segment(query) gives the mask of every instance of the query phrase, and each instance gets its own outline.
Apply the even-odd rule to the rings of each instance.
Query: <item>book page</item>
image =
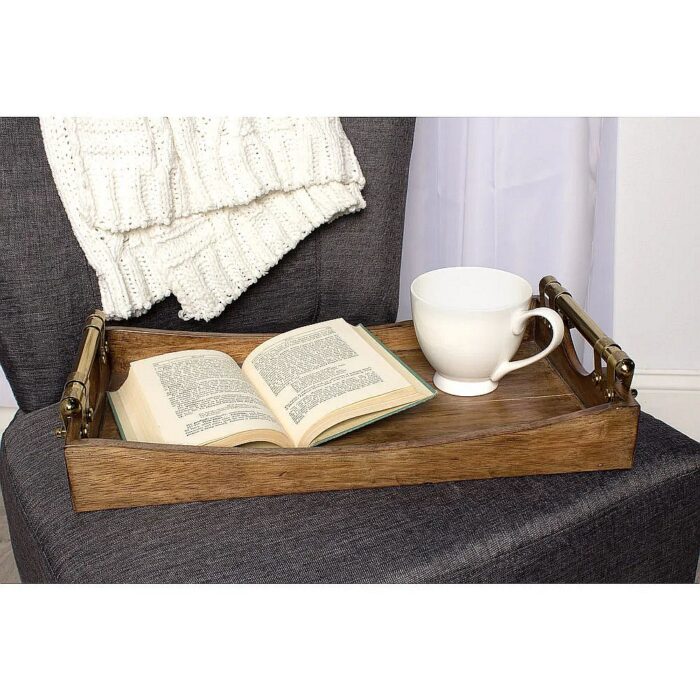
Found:
[[[132,363],[130,372],[134,373],[140,392],[147,401],[149,411],[164,441],[182,444],[203,445],[243,431],[260,430],[283,432],[277,420],[245,377],[236,362],[227,354],[218,351],[196,350],[171,353]]]
[[[408,387],[409,383],[342,318],[316,324],[282,334],[262,344],[252,352],[243,364],[243,370],[289,435],[298,443],[305,431],[334,410]]]
[[[413,388],[412,396],[405,396],[405,403],[396,404],[374,411],[364,412],[351,418],[335,422],[323,431],[317,433],[311,444],[318,445],[357,429],[371,424],[379,420],[417,405],[435,397],[437,391],[426,383],[419,375],[395,355],[362,325],[353,328],[367,343],[390,362],[397,369]]]

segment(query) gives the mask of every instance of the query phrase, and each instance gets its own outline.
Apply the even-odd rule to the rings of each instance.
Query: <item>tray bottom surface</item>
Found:
[[[439,392],[435,399],[332,441],[328,446],[359,445],[377,445],[387,443],[463,435],[465,430],[477,432],[496,428],[506,430],[534,422],[558,417],[581,410],[584,406],[568,385],[545,359],[505,376],[494,393],[477,397],[456,397]],[[395,353],[432,385],[433,369],[418,348]],[[107,405],[104,423],[100,434],[102,438],[120,439],[111,411]],[[528,357],[540,350],[533,340],[525,340],[514,358]]]

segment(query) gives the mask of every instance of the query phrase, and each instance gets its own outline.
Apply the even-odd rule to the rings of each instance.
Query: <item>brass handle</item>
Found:
[[[73,372],[70,373],[64,387],[62,398],[58,408],[65,428],[55,431],[56,436],[72,440],[90,436],[95,426],[99,427],[109,374],[109,367],[107,359],[106,328],[106,315],[101,311],[95,311],[86,321]]]
[[[539,287],[541,304],[560,312],[569,325],[575,327],[593,348],[594,356],[596,381],[602,382],[603,378],[602,362],[606,364],[607,385],[605,389],[606,398],[612,402],[616,393],[624,399],[629,399],[635,365],[633,361],[598,325],[590,316],[573,298],[570,292],[559,283],[553,275],[542,277]]]

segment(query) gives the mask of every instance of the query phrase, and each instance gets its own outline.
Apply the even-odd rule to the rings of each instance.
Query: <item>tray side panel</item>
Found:
[[[277,334],[238,334],[204,333],[113,327],[107,327],[107,339],[109,343],[113,372],[125,376],[131,362],[170,352],[196,349],[219,350],[229,354],[240,364],[256,347]],[[371,332],[393,351],[415,350],[419,347],[411,321],[394,324],[371,326]]]
[[[632,464],[639,408],[609,405],[581,411],[543,425],[527,427],[507,434],[488,435],[438,444],[378,447],[316,448],[300,450],[260,450],[201,448],[170,448],[88,439],[66,447],[65,453],[75,510],[80,511],[245,497],[363,488],[370,488],[471,479],[629,468]]]

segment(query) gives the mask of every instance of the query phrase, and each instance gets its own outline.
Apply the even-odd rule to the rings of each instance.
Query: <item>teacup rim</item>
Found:
[[[472,313],[497,312],[517,308],[532,298],[533,290],[532,286],[528,280],[521,276],[506,270],[482,266],[450,266],[427,271],[419,275],[411,282],[410,289],[411,296],[416,298],[426,305],[436,308],[447,308],[451,310]],[[414,287],[418,281],[427,276],[435,273],[444,272],[457,269],[464,270],[484,270],[497,273],[511,277],[525,283],[529,292],[527,296],[522,300],[496,307],[477,307],[461,309],[457,306],[451,306],[434,302],[427,299],[416,292]]]

